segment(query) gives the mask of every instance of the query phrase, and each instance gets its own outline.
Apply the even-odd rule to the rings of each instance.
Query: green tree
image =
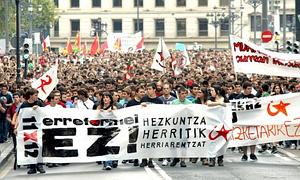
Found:
[[[47,31],[48,33],[50,28],[54,23],[55,14],[56,16],[54,2],[51,0],[32,0],[32,5],[33,9],[32,14],[32,25],[33,31],[37,31],[42,32]],[[20,22],[21,32],[29,32],[30,13],[28,10],[30,4],[30,0],[20,0]],[[10,37],[11,37],[15,34],[16,30],[15,31],[16,11],[15,0],[9,0],[9,20],[8,18],[9,25],[9,29]],[[5,25],[4,27],[5,20],[5,16],[4,11],[5,5],[4,0],[0,0],[0,10],[1,14],[0,25],[1,23],[0,30],[0,38],[4,37],[5,31]]]
[[[8,0],[8,30],[11,37],[14,31],[15,33],[15,5],[14,3],[13,5],[11,0]],[[5,13],[5,1],[7,0],[1,0],[0,3],[0,34],[0,38],[4,38],[5,36],[5,18],[6,20]]]

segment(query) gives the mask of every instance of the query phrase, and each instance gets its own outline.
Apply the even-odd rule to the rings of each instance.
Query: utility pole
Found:
[[[262,31],[264,31],[268,30],[268,0],[262,0]]]
[[[5,53],[8,54],[9,50],[9,31],[8,27],[9,17],[8,12],[9,4],[8,6],[9,0],[5,0],[5,9],[4,7],[5,13]]]
[[[139,12],[139,8],[140,4],[138,3],[141,1],[137,0],[136,0],[137,4],[137,32],[141,31],[140,30],[140,25]]]
[[[20,57],[20,51],[19,53],[20,47],[19,41],[20,37],[20,20],[19,11],[20,0],[15,0],[16,6],[16,52],[17,68],[17,74],[16,81],[18,85],[21,81],[21,77],[20,74],[21,70]]]
[[[286,49],[286,0],[283,0],[283,49]]]
[[[229,0],[228,3],[228,44],[229,50],[231,46],[230,41],[230,35],[231,35],[233,31],[231,33],[231,23],[232,19],[231,12],[231,2],[233,1]]]

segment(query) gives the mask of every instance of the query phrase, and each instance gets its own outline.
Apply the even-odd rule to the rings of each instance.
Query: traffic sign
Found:
[[[273,33],[271,31],[267,30],[265,31],[263,31],[261,35],[261,38],[262,42],[266,43],[272,40],[273,36]]]

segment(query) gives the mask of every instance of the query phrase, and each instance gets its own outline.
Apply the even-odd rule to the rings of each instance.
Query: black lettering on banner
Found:
[[[133,143],[132,144],[128,144],[127,149],[127,153],[136,153],[137,151],[137,147],[136,143],[138,136],[139,129],[138,126],[134,126],[132,127],[128,127],[129,135],[129,143]]]
[[[110,154],[118,154],[120,150],[120,147],[118,146],[106,146],[107,143],[112,139],[119,134],[120,130],[118,127],[108,127],[104,128],[88,128],[88,135],[100,135],[100,136],[87,150],[87,155],[88,157],[99,156]]]
[[[23,125],[23,130],[29,130],[38,129],[38,128],[35,124],[35,122],[37,122],[34,116],[30,117],[32,118],[24,118],[22,119]],[[26,125],[26,123],[32,123],[30,125]]]
[[[55,136],[75,136],[76,134],[76,128],[57,128],[53,129],[43,129],[43,137],[42,135],[43,143],[43,149],[42,153],[43,157],[77,157],[78,155],[78,150],[73,150],[59,149],[57,150],[54,148],[59,147],[66,147],[73,146],[73,139],[55,139]]]
[[[32,142],[30,143],[32,144],[27,144],[25,145],[25,149],[24,153],[25,157],[32,156],[30,157],[35,157],[35,159],[38,155],[38,145],[36,143]],[[35,149],[32,151],[30,150]]]

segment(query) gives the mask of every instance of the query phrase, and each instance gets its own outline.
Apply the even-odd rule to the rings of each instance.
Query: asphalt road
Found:
[[[203,179],[208,180],[228,180],[258,180],[262,179],[266,180],[270,179],[274,180],[278,179],[283,180],[299,180],[300,174],[300,162],[296,160],[279,153],[274,155],[269,152],[261,154],[257,154],[258,158],[258,161],[254,162],[253,161],[241,162],[241,153],[228,151],[225,155],[224,163],[225,167],[212,167],[202,166],[199,162],[195,164],[187,162],[187,168],[181,168],[178,163],[177,167],[164,166],[166,167],[161,166],[161,162],[155,160],[155,169],[134,167],[130,164],[119,164],[118,168],[108,171],[102,170],[102,166],[95,163],[77,164],[72,164],[65,166],[44,169],[48,172],[44,174],[27,175],[27,170],[24,166],[16,170],[12,169],[14,159],[11,157],[7,163],[0,169],[0,178],[10,180],[49,180],[66,180],[70,179],[75,180],[84,180],[86,179],[91,180],[95,179],[108,180],[125,180],[129,179],[136,180],[156,180],[161,179],[172,180],[199,180]]]

